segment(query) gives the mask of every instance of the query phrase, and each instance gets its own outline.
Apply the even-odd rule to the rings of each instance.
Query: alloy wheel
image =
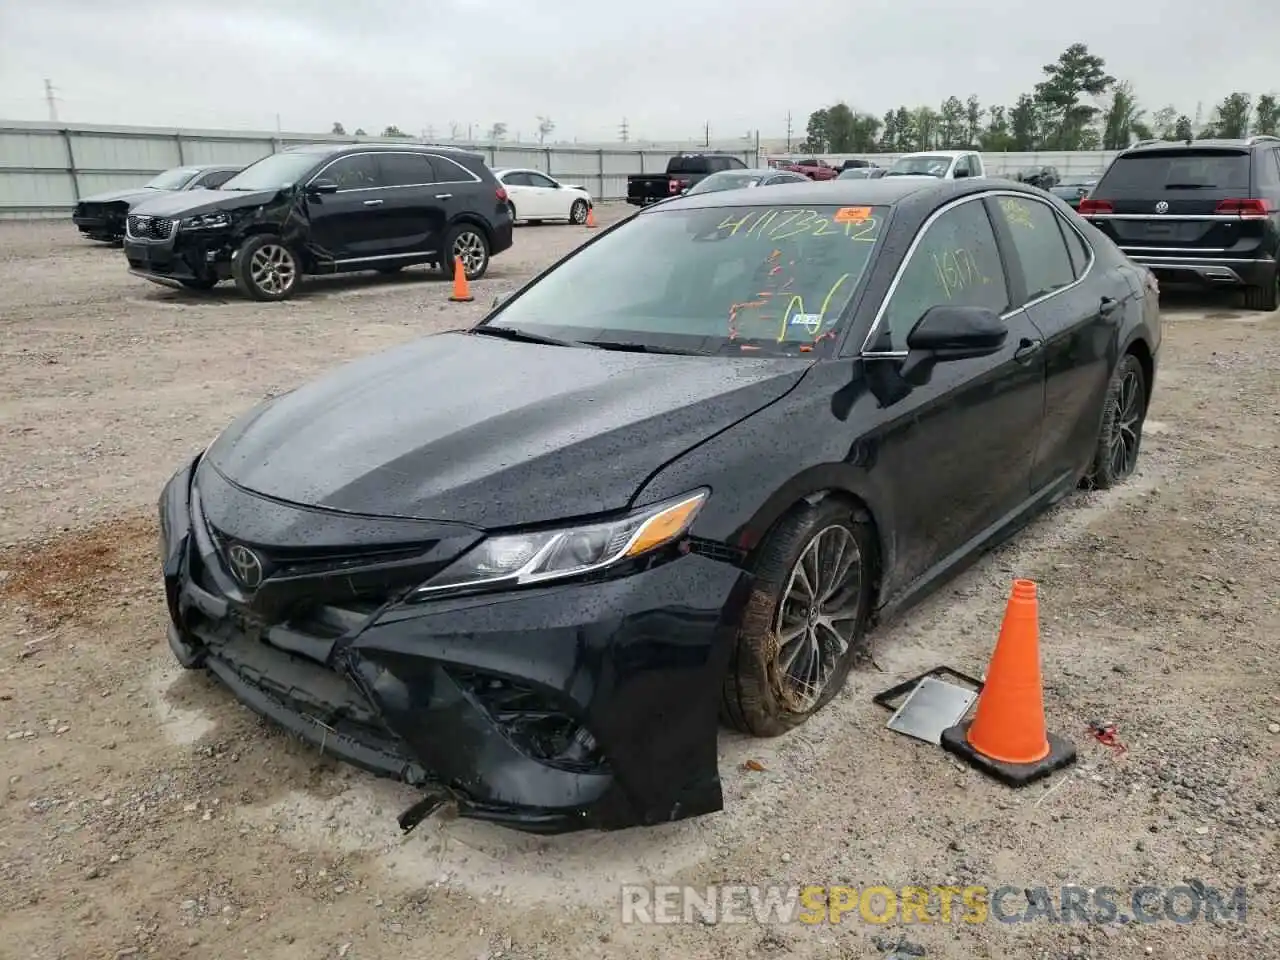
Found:
[[[1124,377],[1114,399],[1115,414],[1110,453],[1111,472],[1117,477],[1127,477],[1136,467],[1139,448],[1143,414],[1143,392],[1137,371],[1129,370]]]
[[[778,645],[774,663],[774,674],[784,700],[795,712],[806,712],[816,706],[837,665],[853,642],[862,603],[862,557],[854,534],[845,526],[833,524],[815,534],[802,551],[788,578],[774,625]]]
[[[586,202],[582,200],[577,200],[572,204],[570,220],[572,224],[579,225],[586,223],[588,206]]]
[[[465,271],[469,275],[479,273],[484,266],[487,256],[484,243],[481,237],[472,231],[464,231],[455,238],[452,251],[454,259],[462,263]]]
[[[280,295],[291,289],[297,278],[297,268],[295,260],[287,248],[279,244],[267,243],[255,250],[250,261],[250,275],[255,285],[264,292],[271,295]]]

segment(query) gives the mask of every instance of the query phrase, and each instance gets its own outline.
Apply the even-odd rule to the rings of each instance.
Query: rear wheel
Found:
[[[782,519],[762,542],[755,569],[756,579],[723,688],[721,716],[733,728],[760,737],[778,736],[800,725],[838,694],[853,664],[860,656],[872,606],[877,547],[868,519],[846,502],[830,498],[816,505],[806,505]]]
[[[1093,463],[1085,485],[1095,489],[1108,489],[1124,481],[1133,473],[1137,465],[1147,405],[1147,383],[1142,365],[1131,352],[1122,358],[1108,385],[1103,420]]]
[[[489,264],[489,244],[482,230],[469,223],[461,223],[451,229],[446,240],[447,259],[444,264],[447,274],[452,277],[455,261],[461,261],[468,281],[474,281],[483,277]]]
[[[248,239],[234,257],[232,271],[237,286],[245,295],[259,301],[277,301],[286,299],[293,295],[301,278],[301,269],[297,258],[287,244],[275,235],[257,235]]]
[[[1277,270],[1269,285],[1245,287],[1244,292],[1245,309],[1269,312],[1276,310],[1280,303],[1280,270]]]

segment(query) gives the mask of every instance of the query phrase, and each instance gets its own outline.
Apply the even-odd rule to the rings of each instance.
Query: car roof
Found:
[[[1136,144],[1122,151],[1122,155],[1129,155],[1170,150],[1204,149],[1245,150],[1260,146],[1274,146],[1280,143],[1280,138],[1268,135],[1260,135],[1247,138],[1212,138],[1172,141],[1163,140],[1145,141]]]
[[[822,205],[877,206],[895,205],[915,195],[934,194],[939,202],[975,193],[998,189],[1025,193],[1032,196],[1043,196],[1042,192],[1015,182],[985,178],[942,180],[930,177],[917,179],[883,177],[875,179],[849,179],[780,186],[775,192],[771,186],[750,191],[750,200],[738,191],[724,191],[676,197],[654,206],[663,210],[742,206],[796,206],[804,204]],[[639,215],[644,215],[650,211],[644,208]]]
[[[949,157],[953,158],[978,152],[973,150],[927,150],[925,151],[916,151],[899,155],[898,159],[922,156],[928,156]]]
[[[300,144],[286,148],[288,152],[303,153],[312,153],[324,156],[336,155],[349,152],[379,152],[383,151],[402,152],[425,152],[434,154],[483,158],[478,152],[447,145],[426,144],[414,141],[402,143],[370,142],[366,143],[345,143],[341,144],[329,143]]]

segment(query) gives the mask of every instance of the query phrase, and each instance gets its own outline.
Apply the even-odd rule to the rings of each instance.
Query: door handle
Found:
[[[443,200],[447,199],[451,199],[453,195],[450,193],[444,193],[435,195],[435,199],[439,199]]]
[[[1023,338],[1014,354],[1015,361],[1022,363],[1028,362],[1033,357],[1039,353],[1044,347],[1044,343],[1042,339]]]
[[[1116,299],[1105,296],[1103,296],[1100,302],[1099,311],[1102,316],[1110,316],[1120,305],[1120,301]]]
[[[372,199],[370,200],[363,201],[363,206],[376,206],[381,205],[385,202],[381,199]]]

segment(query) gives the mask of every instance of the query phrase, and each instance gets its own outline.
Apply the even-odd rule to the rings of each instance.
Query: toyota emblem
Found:
[[[259,586],[263,578],[263,569],[261,561],[254,552],[240,544],[235,544],[230,547],[227,553],[229,563],[238,581],[248,589],[254,589]]]
[[[1161,214],[1167,213],[1169,208],[1168,202],[1162,200],[1157,203],[1154,208],[1156,213]]]

